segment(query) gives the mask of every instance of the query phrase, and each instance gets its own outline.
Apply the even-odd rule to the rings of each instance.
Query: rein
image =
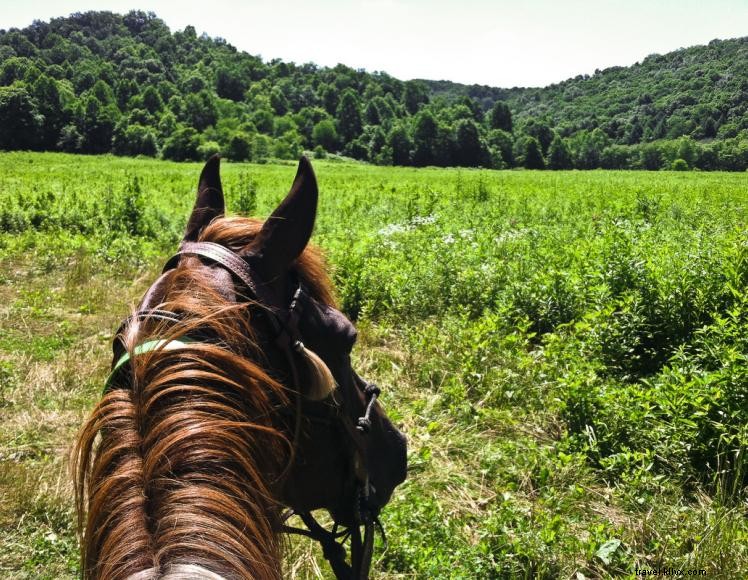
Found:
[[[363,438],[367,435],[371,426],[370,414],[381,389],[372,383],[365,383],[366,410],[355,426],[348,415],[341,412],[343,405],[333,397],[337,418],[342,424],[348,436],[346,443],[351,450],[353,470],[357,488],[354,509],[354,525],[341,530],[336,522],[330,532],[319,524],[310,511],[296,512],[290,508],[283,513],[281,531],[305,536],[320,542],[324,555],[338,580],[364,580],[368,578],[372,558],[375,527],[384,535],[377,509],[368,501],[373,488],[370,483]],[[284,354],[290,370],[293,389],[296,395],[296,416],[291,457],[278,480],[284,480],[293,465],[301,428],[302,408],[301,382],[297,357],[304,347],[298,328],[301,312],[301,302],[305,292],[300,283],[285,314],[270,306],[270,301],[264,287],[256,282],[257,275],[243,258],[222,245],[210,242],[186,242],[165,264],[161,275],[174,268],[184,255],[204,258],[220,265],[237,278],[248,291],[249,298],[255,300],[270,315],[265,317],[271,325],[275,343]],[[137,345],[133,350],[133,356],[159,349],[178,349],[200,341],[194,338],[183,337],[175,340],[154,339]],[[142,309],[123,322],[117,335],[133,320],[155,319],[177,323],[182,320],[178,314],[160,309]],[[114,365],[104,387],[105,392],[111,387],[117,375],[131,358],[130,353],[124,352]],[[308,529],[289,526],[284,523],[293,515],[298,515]],[[344,543],[349,537],[351,542],[351,563],[347,563]],[[332,423],[332,417],[320,418]],[[362,538],[361,527],[365,530]]]

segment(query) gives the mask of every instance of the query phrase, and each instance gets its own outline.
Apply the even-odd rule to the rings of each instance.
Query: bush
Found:
[[[203,143],[198,147],[198,152],[199,156],[203,159],[207,159],[216,154],[221,153],[221,148],[218,142],[210,140]]]
[[[229,160],[236,161],[247,161],[251,159],[252,155],[252,142],[249,136],[239,133],[235,133],[230,140],[226,152],[226,156]]]
[[[201,157],[198,149],[201,143],[200,138],[196,130],[191,127],[181,127],[169,138],[165,141],[162,153],[163,158],[175,161],[194,160],[200,160]]]
[[[338,136],[333,121],[329,119],[324,119],[315,125],[312,132],[312,138],[315,145],[323,147],[326,151],[334,151],[338,142]]]
[[[118,155],[126,155],[133,156],[140,155],[155,156],[158,151],[156,136],[152,129],[143,126],[139,124],[135,124],[124,127],[120,126],[115,132],[112,142],[112,148],[114,153]]]
[[[687,171],[690,169],[688,164],[684,159],[680,159],[680,158],[673,161],[671,168],[674,171]]]

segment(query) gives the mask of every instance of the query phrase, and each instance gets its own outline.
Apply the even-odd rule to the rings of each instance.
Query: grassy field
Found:
[[[328,256],[344,311],[357,319],[361,339],[354,353],[360,374],[387,386],[383,398],[390,414],[409,436],[410,475],[382,516],[390,545],[376,552],[373,578],[578,578],[635,577],[637,569],[704,569],[707,577],[745,577],[748,573],[748,463],[745,457],[748,440],[748,174],[609,172],[509,172],[389,168],[317,161],[320,207],[314,239]],[[102,157],[14,153],[0,155],[0,578],[75,578],[77,550],[67,455],[76,430],[98,395],[107,372],[112,332],[154,278],[179,239],[192,201],[200,165]],[[222,172],[230,210],[264,217],[288,189],[295,166],[224,164]],[[331,577],[324,562],[309,542],[293,543],[286,558],[289,578]]]

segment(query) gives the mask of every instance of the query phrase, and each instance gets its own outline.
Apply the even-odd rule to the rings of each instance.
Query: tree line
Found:
[[[174,160],[199,160],[218,151],[231,160],[293,159],[306,149],[321,157],[334,153],[377,164],[549,169],[661,169],[746,170],[748,166],[748,117],[742,91],[748,91],[748,56],[745,39],[699,47],[713,59],[711,80],[727,65],[730,72],[718,99],[709,91],[710,104],[694,100],[707,94],[689,86],[678,107],[663,109],[661,87],[645,79],[655,78],[655,61],[634,66],[642,94],[620,88],[626,77],[618,68],[542,89],[501,89],[416,80],[401,81],[381,72],[369,73],[341,65],[331,68],[263,59],[237,50],[223,39],[199,35],[191,25],[174,33],[152,13],[132,11],[125,15],[102,12],[79,13],[20,29],[0,30],[0,148],[156,156]],[[634,94],[635,108],[605,100],[604,91]],[[693,72],[699,52],[691,49],[688,65],[672,56],[666,63]],[[712,57],[719,47],[724,61]],[[698,122],[687,116],[698,109]]]

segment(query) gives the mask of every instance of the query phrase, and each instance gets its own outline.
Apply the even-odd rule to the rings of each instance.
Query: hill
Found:
[[[102,12],[79,13],[20,29],[0,30],[0,148],[159,156],[173,160],[199,159],[219,150],[229,159],[261,161],[268,158],[295,158],[305,149],[314,149],[319,157],[333,152],[377,164],[549,168],[687,168],[741,170],[748,168],[748,38],[714,42],[661,56],[654,55],[629,68],[616,67],[540,89],[507,89],[459,85],[443,81],[401,81],[383,73],[370,73],[340,65],[332,68],[263,59],[240,51],[222,39],[197,34],[193,26],[173,33],[155,14],[133,11],[125,15]]]
[[[748,37],[729,40],[714,40],[707,45],[680,49],[664,55],[654,54],[629,67],[614,67],[596,71],[594,75],[581,75],[547,87],[502,89],[478,85],[463,85],[446,81],[425,81],[432,95],[442,95],[453,100],[467,96],[480,102],[487,110],[497,100],[505,100],[518,119],[542,118],[566,137],[578,131],[600,127],[612,139],[619,143],[631,144],[665,138],[673,139],[686,135],[699,139],[735,137],[748,126]]]

